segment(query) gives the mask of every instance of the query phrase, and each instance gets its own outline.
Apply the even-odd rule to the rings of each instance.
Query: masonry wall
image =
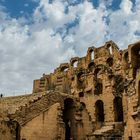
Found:
[[[64,63],[62,64],[54,70],[54,73],[50,74],[50,78],[51,80],[50,84],[51,86],[50,90],[54,90],[66,93],[67,94],[73,95],[74,97],[79,99],[79,102],[84,103],[86,106],[86,110],[88,114],[87,116],[90,118],[90,123],[92,128],[88,127],[85,131],[89,132],[89,133],[102,128],[104,126],[108,126],[108,124],[112,126],[110,127],[116,127],[113,125],[116,125],[118,120],[122,126],[123,124],[123,116],[125,116],[122,111],[127,109],[126,104],[124,103],[126,99],[123,95],[123,77],[124,73],[123,69],[122,53],[117,46],[113,41],[110,41],[105,43],[105,45],[98,48],[92,47],[88,48],[86,56],[80,58],[78,57],[71,58],[70,63]],[[116,109],[114,105],[114,101],[118,97],[121,101],[122,99],[122,104]],[[122,108],[121,117],[122,117],[121,121],[116,119],[117,110],[119,109],[120,106]],[[102,115],[103,119],[99,118],[98,109],[99,111],[97,103],[102,104],[99,108],[101,107],[103,111],[102,113],[100,112],[103,116]],[[78,133],[82,133],[83,135],[83,129],[81,124],[79,122],[79,126],[82,129],[77,132]],[[102,125],[101,126],[96,123],[102,121]],[[41,78],[46,78],[44,74]]]
[[[49,140],[53,140],[57,139],[58,131],[57,120],[58,112],[57,107],[58,109],[59,104],[55,104],[51,106],[47,111],[42,113],[38,116],[33,119],[27,123],[26,124],[26,125],[21,128],[21,140],[44,140],[48,139]]]
[[[55,100],[55,91],[60,92],[62,96],[69,95],[70,99],[73,100],[73,106],[68,106],[73,108],[73,112],[67,107],[69,113],[66,113],[65,119],[63,118],[64,112],[62,113],[65,107],[63,105],[63,101],[56,100],[62,104],[59,110],[57,104],[52,105],[49,110],[35,117],[31,120],[21,127],[21,135],[22,139],[35,140],[40,139],[44,140],[45,139],[57,139],[64,140],[66,132],[66,125],[72,124],[71,128],[71,136],[79,140],[88,139],[92,140],[97,139],[113,139],[136,140],[140,139],[140,42],[129,45],[128,49],[121,51],[113,41],[107,41],[103,46],[96,48],[93,46],[88,48],[86,56],[80,58],[78,57],[71,58],[70,62],[61,64],[50,75],[43,74],[41,78],[34,81],[33,92],[32,96],[37,92],[47,92],[48,90],[52,91],[53,95],[50,100]],[[41,104],[44,104],[45,100],[41,100]],[[28,111],[28,102],[25,107]],[[67,119],[70,121],[69,123],[65,120]],[[33,100],[32,103],[36,103]],[[35,111],[38,105],[36,105]],[[41,99],[42,97],[37,98]],[[9,133],[9,130],[6,131]]]

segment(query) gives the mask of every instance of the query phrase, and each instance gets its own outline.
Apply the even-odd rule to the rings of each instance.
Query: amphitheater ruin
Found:
[[[71,58],[70,63],[63,63],[55,69],[53,73],[47,74],[43,74],[40,79],[34,80],[33,85],[33,93],[28,95],[9,97],[0,97],[0,140],[140,140],[140,41],[129,45],[127,49],[121,51],[113,41],[108,41],[102,46],[97,48],[93,46],[88,48],[86,56],[81,58],[77,57]]]

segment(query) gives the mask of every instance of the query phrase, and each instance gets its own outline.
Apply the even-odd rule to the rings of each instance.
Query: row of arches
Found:
[[[114,121],[117,122],[122,122],[123,120],[123,111],[122,98],[120,97],[115,97],[113,101],[114,113]],[[104,105],[103,101],[101,100],[97,100],[95,104],[95,112],[96,122],[104,122],[105,118]],[[71,107],[72,109],[72,107],[74,103],[72,99],[68,99],[66,100],[65,100],[64,104],[65,108],[64,106],[65,110],[64,111],[65,113],[67,109],[67,112]],[[81,102],[82,106],[86,106],[83,102],[82,104]]]
[[[73,99],[72,99],[69,98],[65,100],[64,103],[63,117],[63,121],[65,124],[65,140],[70,140],[70,138],[75,138],[75,140],[77,135],[76,132],[76,126],[75,124],[76,122],[74,113],[76,110]],[[123,122],[123,113],[122,98],[120,97],[115,97],[113,101],[114,113],[114,121],[117,122]],[[104,104],[102,100],[97,100],[95,103],[95,119],[97,124],[100,123],[100,124],[105,122],[105,113]],[[86,104],[82,102],[80,103],[81,107],[80,105],[80,111],[84,111],[85,107],[86,109]]]
[[[133,68],[133,76],[132,74],[133,78],[136,78],[137,70],[138,69],[140,68],[140,62],[139,64],[140,60],[140,42],[138,42],[134,44],[129,46],[128,50],[125,50],[122,55],[123,55],[123,61],[124,65],[123,63],[125,69],[129,69],[130,65],[130,62]]]
[[[89,72],[93,72],[93,71],[95,67],[95,63],[92,61],[88,64],[88,68]],[[106,63],[110,68],[113,64],[113,59],[114,58],[111,57],[107,58]],[[74,68],[77,68],[78,66],[78,60],[76,60],[78,59],[74,60],[71,62],[71,66]],[[67,71],[69,68],[69,66],[68,65],[61,67],[60,71],[61,69],[61,72]],[[91,60],[93,60],[93,54],[91,57]],[[96,67],[97,67],[97,66],[96,65]]]
[[[140,107],[140,81],[138,81],[138,104]]]
[[[112,56],[113,52],[113,46],[112,42],[106,42],[105,46],[107,49],[109,56],[109,57],[106,61],[106,63],[110,66],[114,65],[113,64],[113,60]],[[88,66],[88,68],[90,68],[90,70],[92,69],[90,67],[92,67],[94,66],[93,60],[95,59],[95,54],[94,56],[95,50],[94,49],[96,48],[93,47],[89,47],[87,52],[87,56],[85,57],[89,58],[87,59],[91,61],[90,62]],[[70,60],[70,65],[74,68],[78,67],[79,59],[78,57],[75,57]],[[63,69],[62,67],[62,71],[66,69],[69,67],[66,68],[66,67]]]
[[[115,99],[113,101],[114,115],[114,121],[117,122],[123,122],[123,111],[122,98],[120,97],[115,97]],[[102,100],[98,100],[97,102],[96,100],[95,106],[95,110],[96,122],[104,122],[105,118],[104,109],[104,104]]]

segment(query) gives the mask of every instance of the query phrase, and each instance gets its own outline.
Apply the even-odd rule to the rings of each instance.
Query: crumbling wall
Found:
[[[54,71],[54,72],[48,75],[44,74],[40,79],[34,81],[33,91],[33,95],[35,95],[35,92],[45,92],[50,89],[54,93],[57,91],[62,92],[66,95],[68,95],[76,99],[74,103],[74,110],[65,117],[66,118],[72,117],[73,125],[75,125],[71,128],[75,138],[79,140],[86,139],[84,138],[93,139],[99,138],[106,139],[132,139],[139,139],[140,135],[139,129],[140,127],[140,60],[140,42],[129,45],[128,49],[124,50],[119,50],[118,46],[112,41],[108,41],[102,46],[97,48],[93,46],[88,48],[86,56],[80,58],[78,57],[71,58],[70,63],[63,63],[58,66]],[[19,115],[19,120],[25,121],[28,117],[22,116],[22,112],[28,112],[28,116],[35,116],[38,109],[38,106],[44,108],[44,104],[52,100],[56,102],[48,105],[50,106],[59,101],[64,102],[64,99],[55,100],[58,96],[55,95],[57,94],[51,94],[47,97],[51,100],[47,100],[47,98],[40,97],[41,99],[29,103],[27,102],[24,107],[22,107],[20,111],[14,114],[13,116]],[[62,107],[59,111],[59,119],[58,123],[59,133],[59,139],[65,139],[66,129],[66,124],[68,127],[68,123],[62,119],[65,112],[60,112],[65,109]],[[40,108],[39,115],[30,121],[26,124],[33,127],[31,134],[32,133],[37,131],[42,132],[39,130],[34,128],[33,125],[41,121],[41,117],[43,118],[42,110]],[[42,129],[43,125],[39,125],[39,129]],[[30,109],[36,110],[29,113]],[[45,112],[45,116],[49,119],[49,117]],[[55,109],[53,116],[57,112]],[[14,110],[18,110],[17,106]],[[53,132],[49,132],[48,135],[49,135]],[[39,136],[44,135],[40,133]],[[70,115],[75,114],[72,116]],[[45,128],[46,131],[46,125]]]
[[[20,126],[19,126],[18,122],[13,121],[9,120],[3,120],[1,121],[0,122],[0,140],[20,140]]]
[[[79,57],[72,58],[69,63],[59,64],[61,65],[57,68],[56,68],[53,74],[51,74],[52,79],[52,83],[50,84],[54,85],[54,89],[52,90],[58,90],[62,92],[64,92],[65,87],[67,87],[65,91],[67,94],[71,94],[75,97],[79,98],[80,102],[81,102],[85,103],[87,111],[91,120],[92,131],[94,131],[101,128],[109,123],[113,125],[114,122],[116,122],[121,120],[115,119],[121,114],[122,118],[121,121],[124,121],[123,120],[123,111],[126,107],[126,104],[123,104],[123,100],[126,98],[123,98],[124,84],[124,76],[122,56],[122,51],[120,51],[116,44],[112,41],[107,41],[105,45],[98,48],[93,47],[89,47],[87,51],[87,53],[85,57],[77,58]],[[97,117],[98,115],[97,110],[100,110],[96,104],[99,101],[103,102],[102,103],[103,108],[102,106],[103,113],[99,113],[104,115],[103,116],[103,122],[101,126],[100,123],[97,123]],[[121,106],[121,112],[117,112],[117,111]],[[118,109],[117,110],[117,105],[119,105]],[[67,68],[66,72],[65,68]],[[91,129],[87,131],[91,131]]]
[[[50,140],[57,139],[58,133],[58,126],[57,121],[58,113],[59,109],[58,111],[59,104],[57,102],[56,104],[52,105],[48,110],[42,113],[38,116],[35,117],[35,118],[31,120],[23,126],[22,125],[21,132],[21,140],[25,139],[26,140],[46,140],[46,139]]]

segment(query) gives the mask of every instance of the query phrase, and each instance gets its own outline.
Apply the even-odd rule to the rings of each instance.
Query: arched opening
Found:
[[[82,71],[78,73],[77,76],[77,87],[81,89],[82,88],[84,88],[84,73]]]
[[[79,92],[79,97],[84,97],[84,93],[83,92]]]
[[[83,82],[83,72],[79,72],[77,75],[77,79],[78,77],[79,82]]]
[[[97,95],[98,95],[102,94],[103,90],[103,84],[101,82],[97,82],[95,86],[94,94]]]
[[[114,101],[113,105],[114,103],[114,118],[115,122],[123,122],[123,112],[122,99],[121,97],[115,97]]]
[[[80,103],[80,111],[83,111],[86,107],[85,103],[81,102]]]
[[[104,118],[105,120],[104,115],[104,106],[103,101],[99,100],[97,102],[96,100],[95,107],[95,112],[96,122],[104,122]]]
[[[140,105],[140,80],[138,83],[138,105]]]
[[[97,75],[101,69],[102,68],[96,68],[94,72],[95,75]]]
[[[113,64],[113,59],[114,58],[110,57],[106,60],[106,63],[109,64],[107,65],[111,67]]]
[[[73,62],[72,65],[75,69],[78,65],[78,61],[77,60]]]
[[[94,51],[92,50],[90,50],[90,59],[93,60],[94,60]]]
[[[90,72],[94,72],[93,71],[95,65],[94,62],[90,62],[92,63],[89,63],[88,68]]]
[[[131,50],[131,53],[133,59],[135,59],[130,61],[133,61],[135,67],[139,67],[140,66],[139,61],[140,63],[140,44],[137,44],[133,46]]]
[[[69,98],[65,100],[64,103],[63,117],[63,121],[65,124],[65,140],[70,140],[71,138],[75,139],[75,135],[76,137],[75,132],[75,128],[76,130],[75,124],[74,109],[74,101],[71,99]]]
[[[102,68],[98,67],[94,70],[94,78],[97,79],[99,72],[100,74],[101,69]]]
[[[65,72],[68,71],[68,67],[62,67],[61,70],[61,72]]]
[[[109,42],[109,44],[107,44],[107,48],[109,49],[109,52],[112,56],[113,53],[112,46]]]
[[[123,59],[124,61],[124,65],[125,69],[128,69],[129,67],[129,59],[128,52],[129,51],[125,52]]]
[[[125,62],[128,62],[129,61],[128,52],[128,51],[124,54],[124,58]]]
[[[103,93],[103,87],[102,80],[99,78],[97,78],[95,85],[94,93],[95,95],[99,95]]]
[[[133,77],[135,78],[136,77],[137,69],[140,68],[140,43],[135,44],[133,47],[132,45],[131,52],[131,61],[133,68]]]

